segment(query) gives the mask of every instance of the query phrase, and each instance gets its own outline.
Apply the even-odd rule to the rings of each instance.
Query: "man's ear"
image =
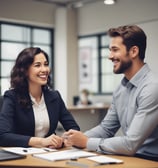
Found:
[[[139,50],[138,46],[132,46],[130,49],[130,54],[132,57],[133,58],[137,57],[139,54]]]

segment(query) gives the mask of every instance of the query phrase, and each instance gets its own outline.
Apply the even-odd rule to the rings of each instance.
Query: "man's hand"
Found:
[[[76,130],[72,130],[73,129],[69,130],[70,131],[64,133],[62,137],[63,137],[64,141],[64,145],[67,146],[75,146],[81,148],[86,148],[88,139],[89,138],[82,133],[82,132]]]

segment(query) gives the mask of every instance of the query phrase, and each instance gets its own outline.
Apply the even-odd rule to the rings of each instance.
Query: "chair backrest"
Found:
[[[3,101],[3,97],[4,96],[0,95],[0,112],[2,107]]]

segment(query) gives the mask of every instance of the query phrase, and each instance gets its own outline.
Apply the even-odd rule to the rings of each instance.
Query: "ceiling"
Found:
[[[91,4],[89,3],[94,3],[100,1],[104,2],[102,1],[104,0],[33,0],[35,1],[39,1],[45,3],[50,3],[57,6],[69,7],[74,8],[78,8],[84,5]]]

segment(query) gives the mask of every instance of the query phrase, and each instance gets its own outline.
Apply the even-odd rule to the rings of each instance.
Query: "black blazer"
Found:
[[[29,139],[33,136],[35,136],[34,129],[35,131],[35,125],[34,114],[32,106],[28,110],[28,108],[24,109],[17,101],[16,94],[14,90],[15,89],[6,91],[3,97],[3,103],[2,108],[0,114],[0,146],[19,146],[28,147],[28,143]],[[51,91],[47,89],[43,92],[46,105],[48,112],[50,123],[50,128],[46,137],[54,133],[57,127],[58,121],[60,122],[66,131],[70,129],[80,130],[79,126],[78,125],[71,114],[66,108],[64,103],[58,91]]]

